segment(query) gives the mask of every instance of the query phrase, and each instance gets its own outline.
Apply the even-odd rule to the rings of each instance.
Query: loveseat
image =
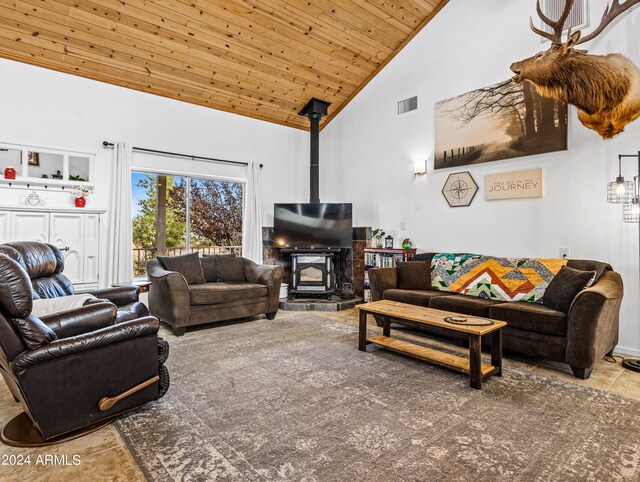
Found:
[[[618,341],[619,312],[623,294],[622,278],[608,264],[589,260],[518,260],[457,254],[426,253],[415,256],[411,262],[399,264],[397,268],[385,268],[369,269],[369,276],[372,301],[384,299],[480,317],[487,317],[507,322],[508,326],[503,329],[503,346],[506,351],[547,359],[569,364],[575,376],[582,379],[588,379],[593,368],[605,355],[612,352]],[[437,336],[448,337],[450,332],[429,326],[426,331]],[[459,260],[457,265],[443,265],[442,261],[446,257]],[[508,286],[518,286],[518,294],[509,292]],[[582,285],[570,282],[572,276],[577,280],[582,279]],[[511,294],[514,299],[505,301]],[[478,265],[484,261],[489,264]]]
[[[18,263],[29,275],[32,286],[32,296],[34,300],[55,298],[74,295],[74,287],[70,280],[63,274],[64,266],[64,257],[61,251],[54,245],[39,242],[25,241],[0,244],[0,253],[8,256]],[[102,289],[89,293],[99,299],[104,299],[117,306],[117,322],[119,323],[144,317],[149,315],[148,309],[139,299],[139,288],[135,286],[121,286]]]
[[[149,291],[149,305],[151,313],[170,325],[177,337],[183,335],[188,327],[198,325],[241,318],[261,314],[265,314],[268,319],[273,319],[278,311],[279,303],[279,293],[284,269],[280,266],[259,265],[245,258],[228,255],[205,255],[200,257],[198,252],[186,255],[171,257],[160,257],[146,262],[146,270],[151,285]]]

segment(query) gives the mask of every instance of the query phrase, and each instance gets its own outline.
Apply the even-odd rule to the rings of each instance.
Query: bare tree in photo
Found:
[[[566,105],[554,100],[540,97],[531,85],[525,84],[520,85],[509,80],[494,85],[478,89],[436,104],[436,168],[450,167],[522,156],[562,149],[566,149]],[[448,140],[443,141],[439,136],[444,131]]]

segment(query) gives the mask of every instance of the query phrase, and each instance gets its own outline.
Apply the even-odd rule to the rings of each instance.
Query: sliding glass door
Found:
[[[242,243],[242,225],[243,183],[174,175],[169,175],[146,172],[132,172],[132,217],[134,276],[138,277],[146,275],[145,266],[146,261],[160,255],[174,256],[192,252],[199,252],[203,254],[212,254],[233,252],[240,255]]]

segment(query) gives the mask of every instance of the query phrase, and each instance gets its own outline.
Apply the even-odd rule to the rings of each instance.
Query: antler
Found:
[[[537,14],[543,22],[553,29],[553,33],[546,32],[536,27],[535,26],[532,19],[530,19],[530,27],[535,33],[555,43],[562,43],[562,34],[564,27],[564,25],[568,17],[574,2],[574,0],[566,0],[564,10],[556,22],[548,18],[542,11],[540,4],[540,0],[537,0],[536,5]],[[627,3],[631,2],[638,3],[640,0],[628,0]],[[617,0],[613,0],[615,1],[617,4]]]
[[[579,44],[587,42],[591,40],[601,33],[616,17],[632,7],[640,3],[640,0],[627,0],[621,5],[618,0],[613,0],[610,8],[608,4],[604,12],[599,26],[590,34],[581,38],[577,43]]]

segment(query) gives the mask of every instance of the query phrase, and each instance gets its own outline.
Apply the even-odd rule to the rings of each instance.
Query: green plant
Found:
[[[376,228],[371,231],[371,237],[376,239],[378,240],[382,239],[385,235],[386,234],[385,231],[380,228]]]

